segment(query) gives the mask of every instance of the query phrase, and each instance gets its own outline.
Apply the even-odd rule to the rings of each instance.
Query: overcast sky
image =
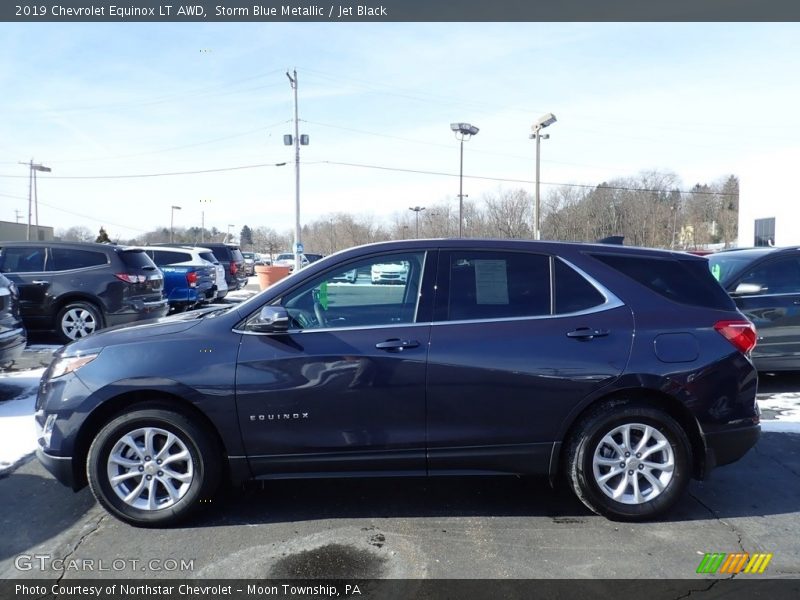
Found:
[[[293,102],[286,69],[298,69],[301,129],[312,142],[301,150],[301,220],[306,222],[337,211],[367,212],[387,222],[410,206],[446,202],[458,203],[458,145],[448,124],[467,120],[481,129],[465,146],[465,177],[464,192],[472,198],[507,187],[532,187],[536,146],[528,137],[531,123],[548,111],[559,119],[548,131],[552,138],[542,142],[542,182],[591,184],[652,169],[675,171],[686,188],[740,172],[753,157],[797,147],[800,122],[800,24],[468,24],[313,24],[305,23],[23,24],[1,23],[0,32],[0,220],[15,221],[15,210],[27,219],[28,170],[17,162],[33,159],[54,169],[39,176],[39,223],[61,228],[79,224],[124,239],[169,223],[171,204],[183,207],[175,216],[176,227],[198,225],[204,205],[207,227],[270,226],[282,231],[294,227],[294,153],[281,138],[292,131]],[[125,178],[121,177],[265,165],[269,166],[196,174]]]

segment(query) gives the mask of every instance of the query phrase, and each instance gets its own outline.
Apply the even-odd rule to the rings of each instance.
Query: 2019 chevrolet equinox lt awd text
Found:
[[[702,478],[716,466],[736,461],[756,443],[760,432],[756,395],[757,375],[749,357],[756,333],[709,271],[704,258],[664,251],[588,244],[464,239],[396,241],[354,248],[320,260],[241,304],[170,317],[147,324],[94,334],[59,350],[41,381],[36,407],[40,461],[62,482],[77,489],[88,483],[100,503],[116,517],[137,525],[161,525],[180,520],[212,496],[223,479],[464,474],[562,475],[589,509],[613,519],[642,520],[662,514],[677,502],[691,477]],[[387,264],[403,265],[406,278],[400,285],[350,284],[342,274]]]

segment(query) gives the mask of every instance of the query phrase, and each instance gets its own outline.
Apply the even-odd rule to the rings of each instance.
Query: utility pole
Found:
[[[204,243],[204,235],[205,231],[204,218],[204,208],[201,209],[201,244]],[[212,201],[209,199],[200,199],[201,208],[202,207],[206,204],[210,203]]]
[[[15,220],[18,224],[22,215],[19,210],[15,209]]]
[[[301,256],[303,249],[301,240],[300,217],[300,146],[301,142],[299,132],[298,99],[298,81],[296,68],[290,76],[288,70],[286,75],[290,82],[294,97],[294,135],[295,157],[295,179],[296,187],[295,210],[294,250],[295,258],[295,272],[299,271],[301,267]]]
[[[28,220],[27,225],[26,240],[30,240],[32,215],[34,209],[33,205],[35,201],[35,223],[37,230],[37,238],[38,236],[38,191],[36,181],[36,171],[51,172],[52,169],[41,164],[34,163],[32,157],[29,163],[22,162],[18,163],[29,167],[29,187],[28,210]]]

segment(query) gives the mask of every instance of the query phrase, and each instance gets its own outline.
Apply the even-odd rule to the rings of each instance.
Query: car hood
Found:
[[[210,307],[204,310],[197,310],[186,313],[151,320],[132,325],[121,325],[104,329],[85,338],[72,342],[61,349],[60,354],[68,356],[94,351],[108,346],[124,344],[132,342],[141,342],[153,337],[177,334],[192,328],[201,323],[205,314],[219,309],[221,307]]]

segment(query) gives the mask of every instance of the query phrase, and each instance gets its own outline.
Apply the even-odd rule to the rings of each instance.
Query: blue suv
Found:
[[[757,375],[749,356],[756,339],[755,331],[710,273],[704,258],[658,250],[570,243],[462,239],[397,241],[354,248],[319,260],[239,305],[203,310],[121,330],[96,333],[61,349],[42,378],[37,401],[38,457],[59,480],[77,490],[88,483],[100,503],[116,517],[136,525],[166,525],[184,517],[209,500],[223,479],[468,474],[563,476],[588,508],[609,518],[636,521],[660,516],[677,502],[691,477],[704,478],[714,467],[736,461],[756,443],[760,429],[756,396]],[[348,284],[345,274],[387,264],[401,265],[406,276],[400,285],[378,285],[365,278]]]

